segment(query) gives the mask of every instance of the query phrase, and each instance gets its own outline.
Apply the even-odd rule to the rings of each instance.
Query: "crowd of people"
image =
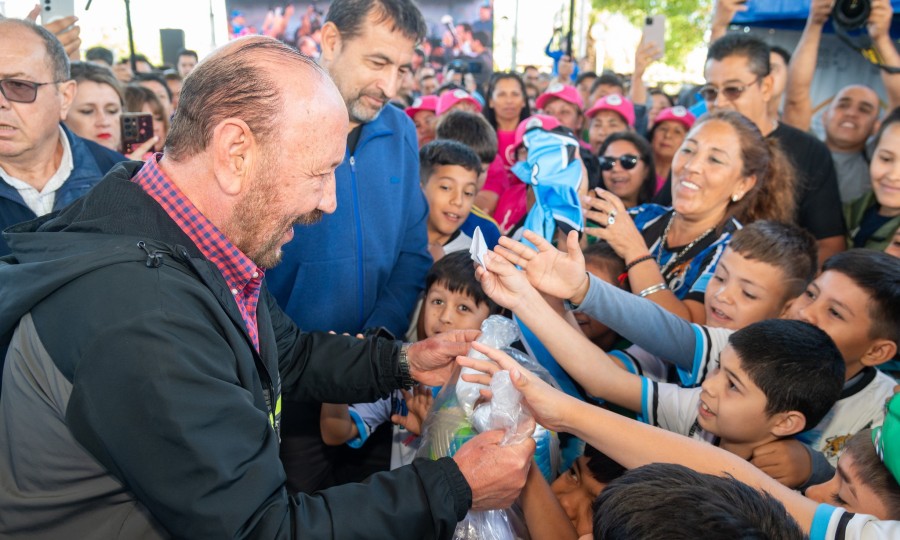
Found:
[[[644,72],[660,53],[652,43],[639,44],[631,76],[593,71],[561,52],[551,71],[483,72],[420,48],[428,29],[412,0],[333,0],[326,14],[311,12],[302,37],[317,36],[309,50],[261,34],[240,37],[204,57],[184,49],[173,66],[154,67],[142,56],[118,61],[102,44],[85,50],[74,18],[36,24],[37,10],[27,19],[0,19],[0,511],[0,538],[164,538],[449,538],[469,511],[514,508],[521,538],[891,538],[900,535],[900,400],[895,399],[900,313],[900,76],[883,70],[886,107],[875,89],[855,83],[838,89],[823,113],[824,141],[810,133],[816,60],[832,0],[813,0],[802,36],[793,52],[770,46],[760,37],[726,30],[743,2],[717,0],[702,84],[675,97],[644,84]],[[501,430],[468,433],[450,457],[421,458],[438,388],[454,384],[459,380],[485,386],[506,370],[536,424],[560,435],[560,467],[540,467],[538,435],[507,445]],[[889,0],[872,0],[867,30],[884,66],[900,68],[900,56],[888,31],[893,14]],[[522,331],[510,350],[478,342],[479,332],[495,317],[511,317]],[[154,133],[148,140],[126,145],[121,119],[125,112],[150,114]],[[488,56],[483,29],[457,28],[471,46],[466,57]],[[520,363],[523,358],[551,374],[539,377]]]

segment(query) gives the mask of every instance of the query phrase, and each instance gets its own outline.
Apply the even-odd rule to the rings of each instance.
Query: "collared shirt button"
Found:
[[[258,272],[254,272],[252,275],[252,278],[255,279],[259,278],[259,274]]]
[[[230,290],[233,295],[238,295],[239,293],[238,289],[234,288]]]

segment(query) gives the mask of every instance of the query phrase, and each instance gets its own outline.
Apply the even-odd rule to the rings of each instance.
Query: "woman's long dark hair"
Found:
[[[512,72],[497,72],[492,75],[484,96],[485,100],[485,106],[483,107],[482,114],[496,131],[498,128],[495,113],[490,104],[491,97],[498,82],[505,79],[512,79],[518,82],[524,101],[524,106],[520,112],[520,116],[517,124],[530,116],[530,111],[528,103],[528,97],[524,81],[518,73]]]

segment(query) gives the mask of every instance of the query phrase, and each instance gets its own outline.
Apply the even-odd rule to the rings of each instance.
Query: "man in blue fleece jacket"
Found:
[[[403,111],[385,105],[395,96],[402,73],[409,69],[415,44],[424,37],[426,29],[423,17],[411,0],[338,0],[332,3],[322,30],[322,52],[320,63],[335,83],[348,108],[350,122],[346,158],[336,171],[337,210],[312,227],[295,228],[295,239],[284,247],[283,263],[267,275],[268,286],[286,313],[304,330],[322,330],[354,334],[382,326],[398,337],[403,334],[432,260],[427,250],[426,218],[429,210],[419,185],[418,148],[414,126]],[[282,455],[292,490],[309,491],[330,485],[334,450],[323,446],[318,426],[319,404],[285,403]]]

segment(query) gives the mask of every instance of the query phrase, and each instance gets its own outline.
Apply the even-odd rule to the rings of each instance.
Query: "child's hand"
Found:
[[[532,231],[525,231],[524,236],[537,247],[538,252],[519,242],[506,237],[500,237],[500,245],[493,251],[513,264],[520,266],[525,272],[530,283],[541,292],[562,299],[571,299],[583,288],[587,280],[584,257],[579,245],[577,232],[571,231],[566,239],[567,253],[561,252],[540,236]]]
[[[517,390],[522,393],[527,407],[537,422],[548,429],[556,431],[566,431],[566,419],[570,404],[574,399],[555,389],[520,365],[508,355],[498,350],[474,341],[472,347],[487,356],[492,362],[477,360],[467,357],[461,357],[457,360],[460,365],[480,371],[486,375],[460,375],[465,381],[489,385],[491,375],[502,370],[508,370],[512,381]]]
[[[812,473],[812,465],[810,456],[805,446],[800,442],[794,439],[784,439],[771,442],[754,449],[750,462],[765,473],[782,484],[790,488],[795,488],[804,484],[810,477]]]
[[[391,421],[403,427],[417,436],[421,434],[422,426],[434,400],[431,389],[423,385],[416,385],[411,392],[405,390],[401,390],[407,405],[408,413],[406,416],[396,415],[391,415]]]
[[[523,304],[523,300],[530,294],[535,292],[524,272],[519,270],[505,258],[491,251],[484,254],[485,266],[476,266],[475,276],[481,283],[483,291],[495,302],[501,306],[517,312]]]

